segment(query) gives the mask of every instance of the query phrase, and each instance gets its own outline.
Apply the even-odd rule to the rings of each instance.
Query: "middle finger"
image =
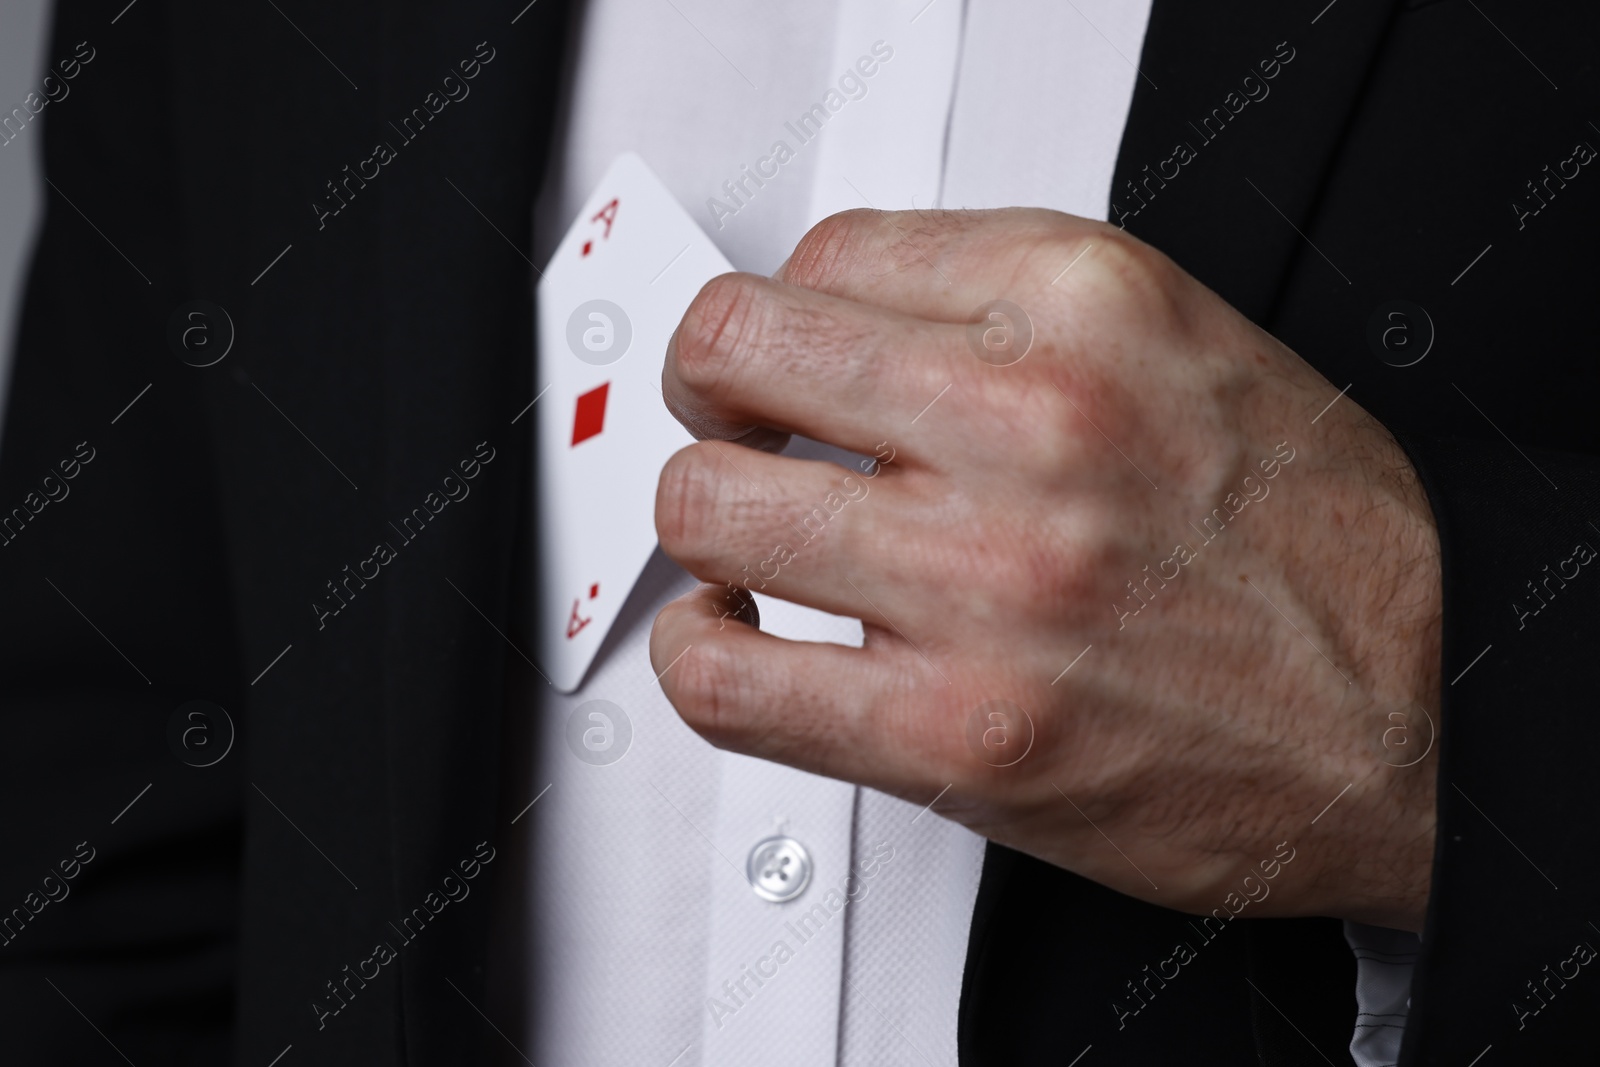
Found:
[[[875,604],[894,618],[911,607],[903,602],[916,585],[891,572],[892,546],[905,541],[909,531],[900,528],[909,499],[895,472],[883,465],[872,468],[873,476],[832,463],[778,456],[726,442],[700,442],[675,453],[662,471],[656,502],[656,523],[662,551],[701,580],[735,585],[840,615],[870,619]],[[859,583],[866,583],[873,599],[869,602]]]

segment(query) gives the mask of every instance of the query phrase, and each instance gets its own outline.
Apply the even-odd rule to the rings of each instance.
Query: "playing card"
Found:
[[[541,592],[538,659],[555,688],[568,693],[578,686],[657,542],[653,519],[656,485],[665,460],[694,439],[666,409],[659,386],[667,342],[691,300],[708,279],[733,269],[641,159],[628,152],[614,162],[555,251],[537,287],[538,353],[536,428],[540,466],[538,498]]]

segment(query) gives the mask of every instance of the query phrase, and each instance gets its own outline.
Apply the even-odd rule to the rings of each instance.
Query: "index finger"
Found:
[[[1011,283],[1013,289],[1044,288],[1085,249],[1101,239],[1105,224],[1045,209],[1007,208],[964,211],[882,211],[858,209],[831,215],[810,229],[774,276],[777,281],[935,321],[958,324],[974,321],[974,309],[1005,294],[996,289],[997,280]]]
[[[886,441],[886,426],[899,426],[908,461],[928,460],[939,447],[932,424],[913,425],[915,416],[943,389],[975,373],[964,332],[950,325],[908,316],[748,274],[726,274],[707,282],[688,309],[669,343],[663,366],[661,388],[669,410],[699,437],[734,439],[759,447],[737,435],[752,425],[781,433],[798,433],[862,454],[877,451]]]

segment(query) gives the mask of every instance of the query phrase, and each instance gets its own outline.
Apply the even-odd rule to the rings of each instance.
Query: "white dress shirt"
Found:
[[[873,791],[715,750],[687,729],[665,700],[646,655],[653,615],[695,583],[658,553],[642,576],[579,691],[569,696],[546,690],[538,702],[531,838],[524,897],[531,916],[532,990],[517,1044],[539,1065],[885,1067],[956,1063],[957,1010],[984,840],[932,812]],[[1042,206],[1103,220],[1148,16],[1148,0],[770,0],[757,7],[731,0],[590,0],[582,16],[557,163],[537,205],[537,259],[543,262],[613,158],[628,149],[642,156],[738,270],[772,273],[812,223],[845,208]],[[763,630],[798,639],[860,643],[860,624],[762,600]],[[752,889],[751,850],[776,836],[804,847],[764,866],[777,878],[806,873],[810,884],[794,899],[774,903]],[[602,721],[575,710],[596,698],[622,709]],[[803,441],[791,453],[850,462],[843,454]],[[586,727],[594,747],[579,755]]]

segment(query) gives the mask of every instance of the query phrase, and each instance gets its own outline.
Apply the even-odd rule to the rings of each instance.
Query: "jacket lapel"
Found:
[[[503,840],[494,817],[506,647],[515,521],[529,482],[529,420],[511,420],[532,397],[532,268],[525,256],[557,98],[566,5],[544,0],[523,13],[491,1],[329,5],[304,14],[175,0],[175,145],[183,164],[187,285],[230,310],[239,338],[227,361],[197,374],[211,431],[247,680],[242,729],[248,765],[236,1054],[240,1062],[270,1062],[290,1044],[316,1062],[462,1062],[460,1035],[480,1033],[490,880],[507,862],[484,861]],[[479,875],[464,894],[462,863]]]
[[[1258,323],[1269,314],[1290,258],[1308,251],[1302,233],[1380,47],[1395,5],[1393,0],[1336,0],[1320,10],[1309,10],[1258,0],[1222,4],[1156,0],[1151,13],[1131,113],[1123,138],[1113,186],[1111,219],[1160,249]],[[1326,264],[1330,284],[1349,284],[1334,265]]]

